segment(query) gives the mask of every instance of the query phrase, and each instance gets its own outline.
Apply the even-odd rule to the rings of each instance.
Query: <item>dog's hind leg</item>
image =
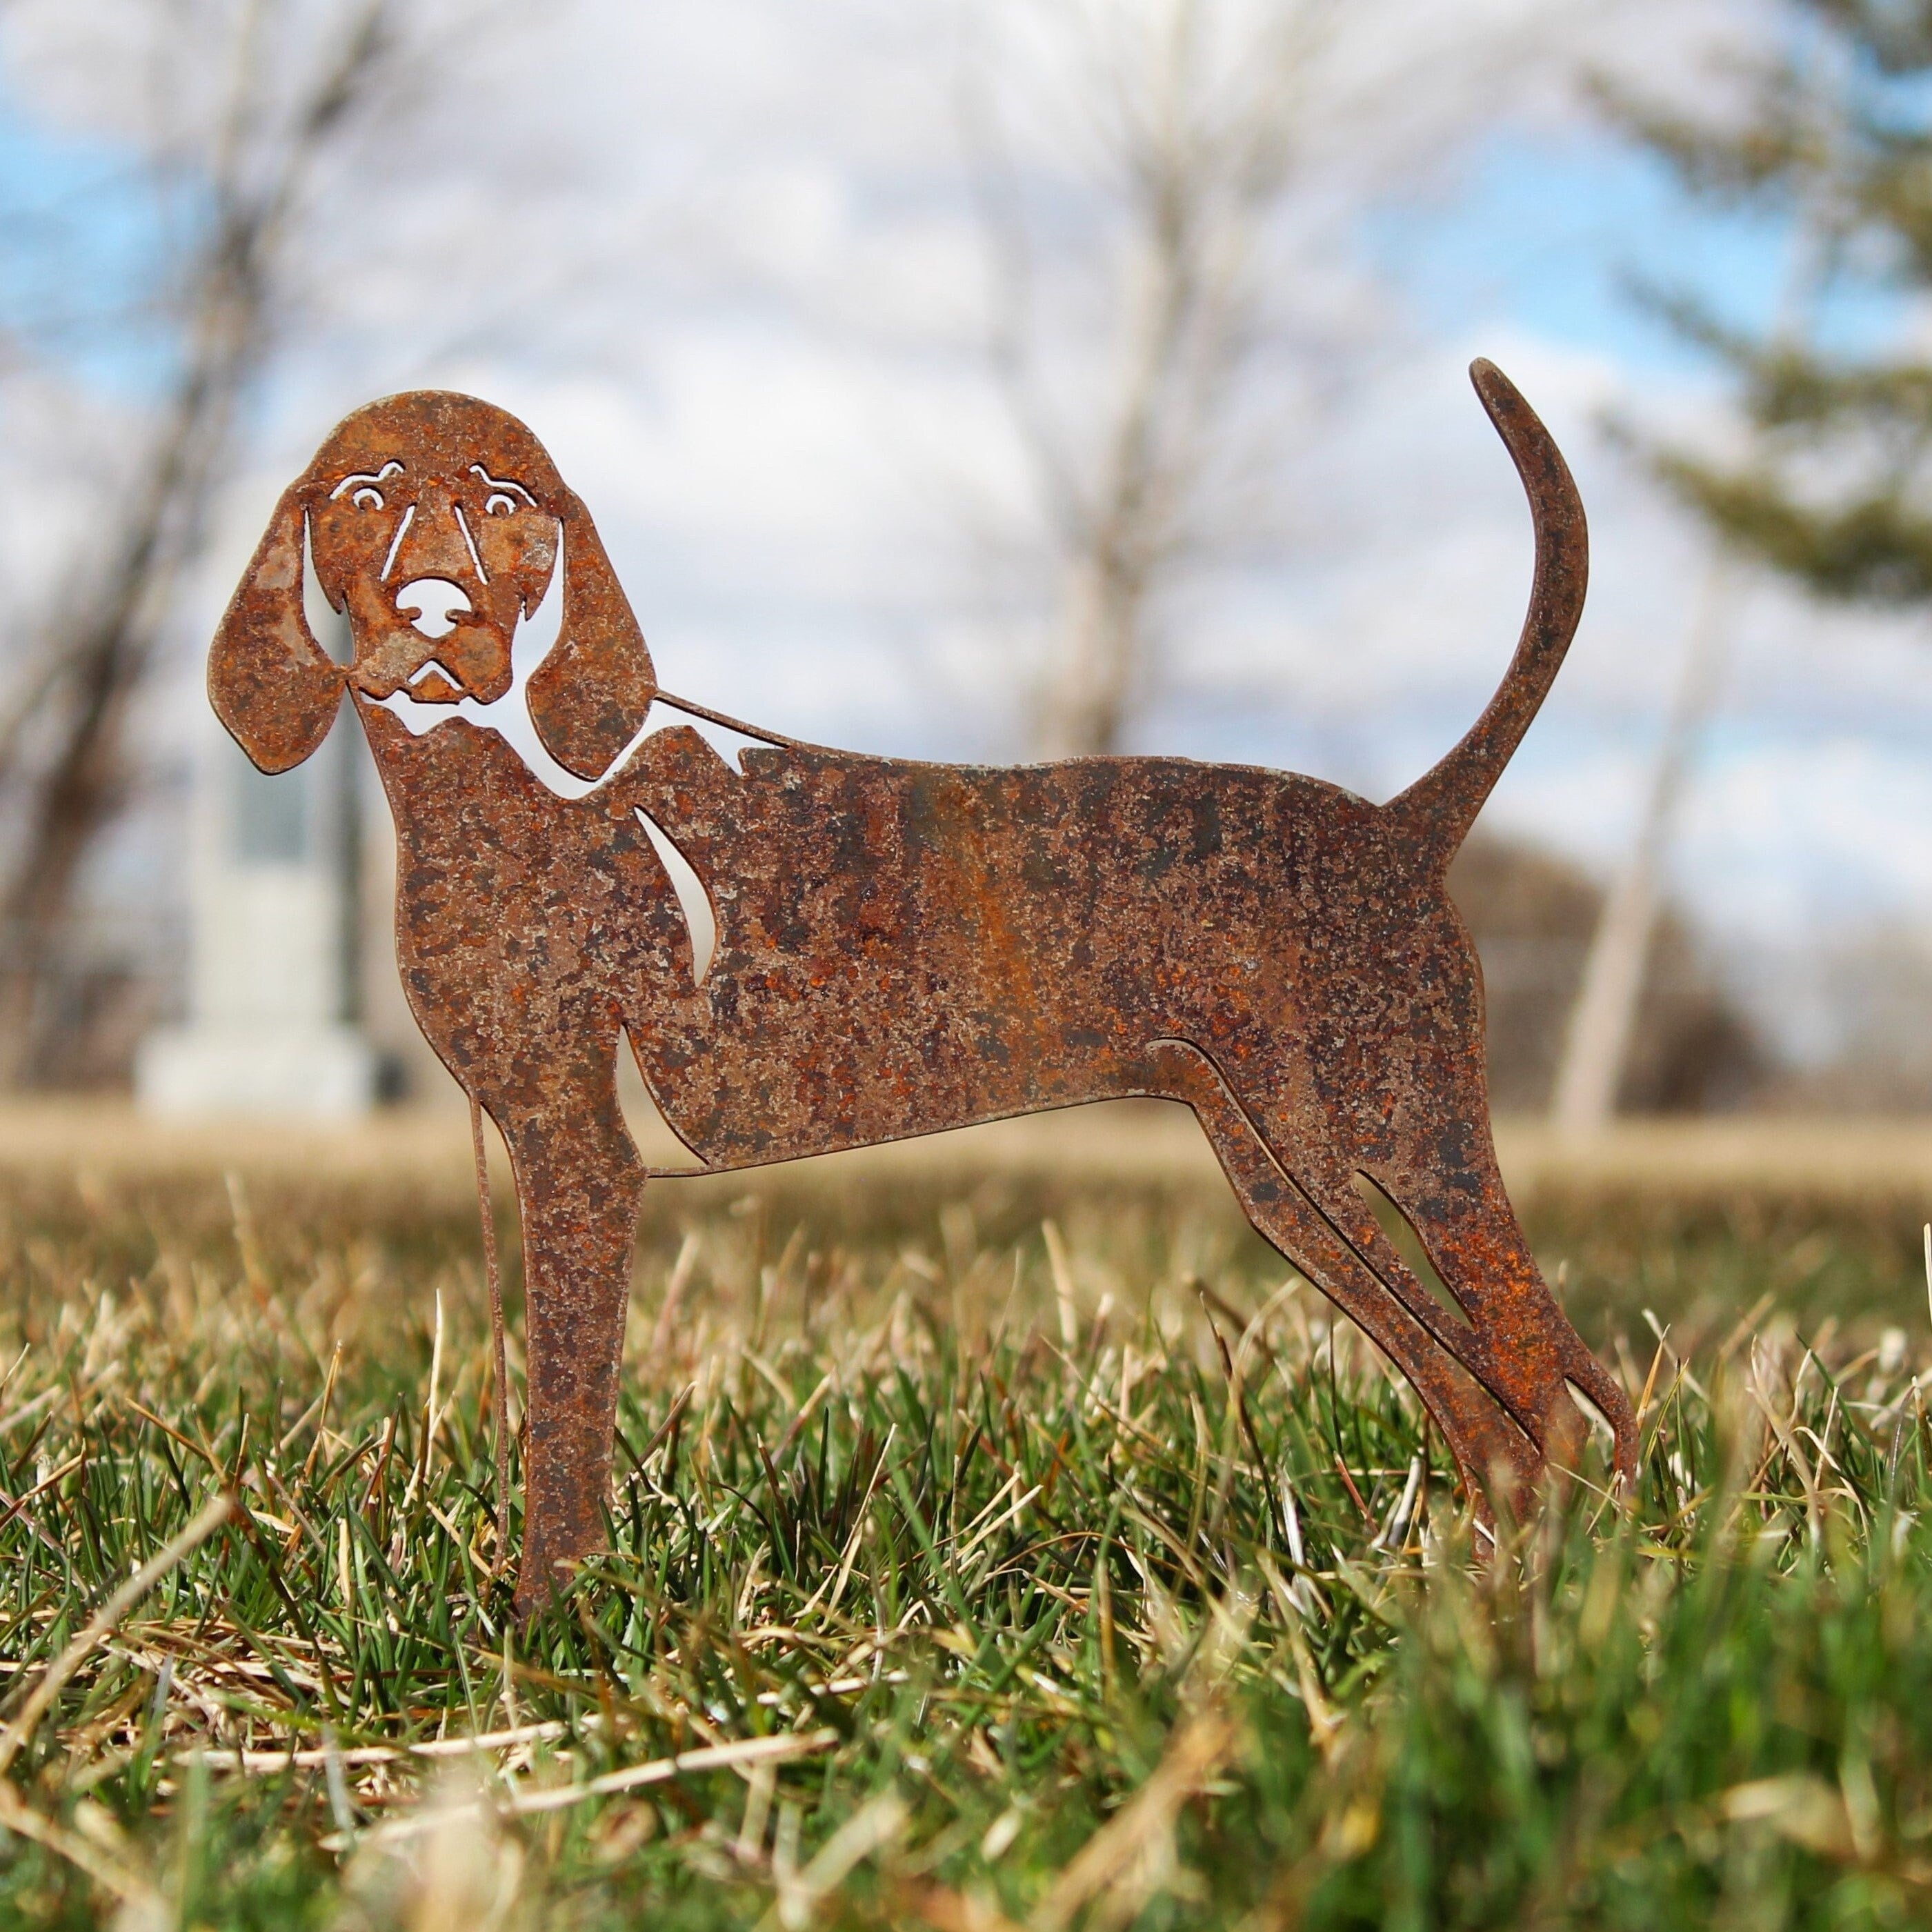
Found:
[[[528,1382],[524,1548],[515,1601],[520,1617],[540,1608],[560,1582],[560,1568],[602,1548],[635,1232],[646,1174],[618,1110],[613,1066],[575,1067],[566,1106],[514,1114],[500,1100],[485,1102],[503,1130],[516,1178],[524,1262]]]
[[[1406,1298],[1391,1283],[1413,1279],[1396,1256],[1394,1268],[1376,1268],[1277,1161],[1206,1056],[1186,1042],[1168,1042],[1154,1048],[1154,1089],[1188,1102],[1197,1115],[1246,1214],[1257,1231],[1352,1318],[1400,1368],[1442,1430],[1477,1507],[1486,1515],[1488,1492],[1499,1480],[1519,1498],[1534,1491],[1543,1471],[1538,1447],[1492,1399],[1458,1352],[1479,1353],[1481,1343],[1471,1334],[1454,1332],[1453,1318],[1436,1308],[1418,1282]]]
[[[1574,1469],[1587,1432],[1583,1413],[1570,1396],[1580,1391],[1601,1415],[1613,1433],[1615,1474],[1626,1483],[1635,1476],[1636,1423],[1628,1394],[1589,1351],[1546,1286],[1507,1196],[1483,1114],[1475,1106],[1445,1106],[1438,1087],[1426,1120],[1406,1124],[1400,1114],[1379,1124],[1380,1149],[1343,1164],[1318,1160],[1298,1176],[1319,1211],[1378,1275],[1414,1303],[1425,1290],[1354,1183],[1358,1173],[1372,1184],[1406,1221],[1462,1318],[1451,1339],[1460,1358],[1533,1444],[1542,1460]]]
[[[1402,1141],[1388,1157],[1364,1162],[1363,1170],[1406,1220],[1443,1282],[1463,1308],[1485,1344],[1485,1382],[1556,1461],[1573,1465],[1586,1426],[1570,1393],[1580,1392],[1600,1414],[1613,1435],[1615,1472],[1626,1484],[1635,1478],[1637,1441],[1636,1417],[1628,1393],[1586,1346],[1548,1288],[1507,1197],[1489,1133],[1477,1124],[1454,1133],[1438,1130],[1428,1136],[1427,1159],[1418,1159]]]

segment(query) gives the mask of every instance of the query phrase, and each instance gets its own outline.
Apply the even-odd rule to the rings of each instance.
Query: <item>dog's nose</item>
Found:
[[[468,612],[472,608],[470,597],[460,586],[443,578],[427,578],[412,580],[397,593],[396,607],[399,613],[410,617],[415,629],[431,639],[440,639],[455,628],[455,613]]]

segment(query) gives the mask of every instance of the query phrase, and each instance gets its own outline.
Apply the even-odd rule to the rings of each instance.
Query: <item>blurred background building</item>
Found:
[[[347,408],[405,386],[472,388],[524,415],[596,514],[670,687],[800,735],[906,754],[1001,758],[1150,748],[1296,768],[1386,796],[1464,730],[1499,676],[1522,614],[1531,546],[1519,488],[1462,375],[1472,354],[1498,359],[1550,419],[1580,475],[1595,538],[1593,604],[1568,667],[1454,878],[1486,963],[1498,1103],[1588,1125],[1609,1108],[1932,1108],[1932,543],[1921,522],[1931,8],[1844,0],[1015,0],[461,5],[428,0],[9,0],[0,22],[0,1080],[17,1089],[141,1085],[154,1105],[334,1111],[440,1089],[387,958],[387,813],[351,730],[299,776],[260,780],[212,734],[200,681],[206,639],[280,488]]]

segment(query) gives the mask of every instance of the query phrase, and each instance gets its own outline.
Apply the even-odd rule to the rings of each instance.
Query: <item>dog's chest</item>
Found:
[[[418,740],[378,748],[402,754],[380,758],[398,832],[398,946],[399,964],[418,1016],[438,1048],[466,1060],[471,1050],[499,1058],[554,1050],[559,1030],[580,1024],[586,1002],[615,1008],[614,988],[645,980],[671,982],[682,934],[663,870],[642,828],[630,814],[556,798],[540,787],[499,736],[457,721]]]

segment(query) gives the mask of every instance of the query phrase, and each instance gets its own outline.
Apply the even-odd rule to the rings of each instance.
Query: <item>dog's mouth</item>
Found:
[[[405,681],[405,688],[415,698],[428,702],[452,702],[464,695],[465,687],[460,680],[434,657],[425,660]]]
[[[458,616],[470,615],[474,608],[471,598],[460,586],[442,578],[414,579],[396,593],[395,608],[418,634],[433,641],[442,640],[457,628]],[[454,703],[469,693],[466,680],[433,655],[408,674],[404,686],[413,698],[430,703]]]

